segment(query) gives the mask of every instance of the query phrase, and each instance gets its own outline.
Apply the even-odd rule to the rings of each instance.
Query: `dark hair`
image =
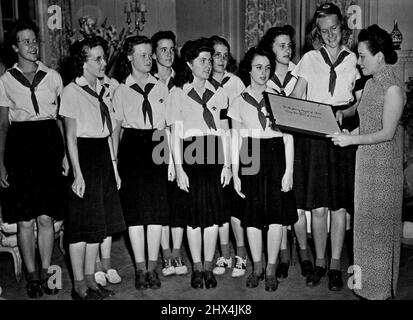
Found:
[[[16,20],[15,24],[10,33],[10,44],[15,45],[17,44],[17,34],[22,31],[25,30],[30,30],[34,32],[37,38],[39,33],[39,29],[35,23],[33,21],[29,20]]]
[[[396,63],[398,59],[397,53],[394,49],[392,41],[390,34],[376,24],[375,24],[365,29],[361,30],[358,36],[358,42],[366,42],[368,50],[372,55],[376,55],[378,52],[382,52],[384,56],[386,63],[391,65]]]
[[[97,37],[93,36],[92,37],[88,37],[81,40],[76,41],[71,45],[70,49],[70,53],[72,60],[72,68],[74,77],[79,77],[83,75],[83,66],[87,59],[90,51],[93,48],[100,46],[104,49],[102,46],[102,38]]]
[[[310,25],[310,31],[306,41],[313,43],[318,43],[323,44],[323,40],[318,27],[318,19],[331,15],[336,15],[339,21],[342,36],[341,37],[341,44],[346,44],[351,34],[351,30],[349,28],[347,23],[347,19],[343,16],[340,9],[336,5],[332,3],[327,2],[320,5],[316,10],[313,18]]]
[[[275,41],[276,38],[281,35],[286,35],[290,37],[292,45],[292,47],[291,60],[295,55],[296,47],[295,40],[295,32],[294,28],[290,25],[286,25],[282,26],[274,27],[269,28],[259,43],[258,46],[259,47],[266,51],[272,51],[273,49],[273,45]]]
[[[272,50],[268,51],[260,47],[253,47],[248,50],[243,59],[240,63],[237,75],[238,75],[243,82],[246,87],[251,84],[250,72],[252,69],[252,63],[253,59],[257,56],[264,56],[268,58],[270,62],[271,69],[270,74],[271,78],[275,71],[275,55]]]
[[[152,46],[151,40],[147,36],[142,36],[136,35],[138,36],[131,36],[125,39],[122,50],[120,58],[119,71],[118,69],[115,76],[114,76],[117,80],[121,82],[126,79],[126,78],[132,71],[131,63],[128,58],[128,56],[132,55],[135,46],[141,44],[148,44]]]
[[[217,35],[215,35],[209,38],[210,42],[211,40],[212,49],[216,44],[220,44],[225,46],[228,50],[228,62],[226,70],[229,72],[233,73],[237,70],[237,66],[235,58],[232,57],[230,46],[227,40]],[[211,75],[212,77],[212,72]]]
[[[180,54],[182,61],[182,67],[177,70],[177,74],[175,80],[176,80],[175,85],[178,87],[182,87],[185,83],[189,83],[193,81],[193,77],[192,72],[186,63],[192,63],[194,59],[198,57],[201,52],[208,52],[212,55],[214,51],[210,39],[202,37],[196,40],[189,40],[183,45],[181,49]]]
[[[159,31],[153,35],[151,39],[153,51],[155,54],[157,47],[158,49],[158,41],[166,39],[166,40],[170,40],[173,42],[174,46],[176,46],[176,38],[175,33],[169,30],[167,31]],[[172,68],[173,70],[177,70],[181,65],[176,49],[174,50],[175,54],[173,63]],[[157,63],[153,63],[151,72],[154,74],[158,71],[157,67]]]

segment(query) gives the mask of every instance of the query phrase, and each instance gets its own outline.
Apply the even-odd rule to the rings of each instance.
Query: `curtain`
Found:
[[[274,26],[282,26],[288,23],[288,8],[287,6],[288,0],[246,0],[245,25],[245,45],[247,50],[256,45],[268,29]]]
[[[62,29],[56,29],[52,30],[49,28],[47,28],[47,35],[49,48],[48,57],[48,62],[50,67],[57,70],[61,70],[62,64],[69,55],[70,37],[71,32],[72,28],[72,22],[71,1],[63,0],[47,0],[47,7],[54,5],[58,5],[61,9],[62,25]]]

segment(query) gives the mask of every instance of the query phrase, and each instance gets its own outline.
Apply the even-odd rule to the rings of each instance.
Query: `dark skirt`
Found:
[[[125,129],[120,143],[118,156],[119,164],[119,171],[122,182],[120,193],[123,211],[127,226],[146,225],[152,224],[159,225],[168,225],[170,219],[169,215],[170,211],[168,189],[168,171],[169,151],[165,131],[149,130]],[[163,136],[163,142],[153,138],[154,134]]]
[[[304,135],[300,134],[294,134],[295,148],[294,179],[295,190],[296,194],[297,208],[307,210],[326,207],[334,211],[344,208],[351,214],[354,212],[354,183],[356,146],[351,146],[343,148],[338,146],[334,146],[330,139]],[[351,131],[358,127],[359,120],[357,115],[354,117],[345,119],[342,127]],[[335,107],[334,112],[343,108]]]
[[[295,223],[298,219],[295,200],[294,189],[288,192],[282,192],[282,179],[285,172],[285,151],[283,138],[259,139],[247,137],[243,139],[242,146],[240,153],[240,168],[241,190],[246,197],[245,199],[239,198],[238,205],[242,213],[241,220],[242,227],[254,227],[260,229],[265,228],[272,224],[279,224],[287,226]],[[244,161],[249,158],[253,161]]]
[[[83,199],[79,197],[70,189],[68,214],[65,223],[65,237],[68,243],[86,242],[89,243],[99,243],[107,237],[115,233],[125,230],[125,226],[118,192],[108,142],[108,138],[77,138],[77,143],[80,166],[85,183],[85,191]]]
[[[222,170],[224,162],[222,140],[219,136],[210,135],[208,136],[192,137],[181,141],[181,150],[183,150],[183,168],[189,179],[189,192],[185,192],[176,186],[174,193],[174,200],[172,210],[173,223],[177,226],[189,226],[193,228],[199,227],[203,228],[215,225],[221,225],[229,220],[224,213],[223,190],[220,180]]]
[[[62,136],[55,120],[45,120],[41,121],[13,122],[9,128],[5,149],[5,165],[8,172],[8,181],[10,185],[7,189],[0,188],[0,198],[2,209],[3,221],[11,223],[22,221],[29,221],[41,215],[47,215],[58,220],[63,219],[66,197],[65,178],[62,174],[62,162],[64,154],[64,148]]]

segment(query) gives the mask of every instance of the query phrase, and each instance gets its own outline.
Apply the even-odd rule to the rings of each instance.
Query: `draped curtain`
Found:
[[[268,29],[274,26],[282,26],[288,23],[288,9],[287,4],[288,0],[246,0],[245,25],[245,47],[248,49],[256,45]]]
[[[72,29],[72,22],[71,1],[65,0],[47,0],[47,8],[53,5],[57,5],[61,8],[62,20],[62,28],[53,30],[47,27],[47,34],[49,50],[48,55],[48,62],[50,67],[55,69],[60,70],[62,62],[69,56],[70,37],[70,33]]]

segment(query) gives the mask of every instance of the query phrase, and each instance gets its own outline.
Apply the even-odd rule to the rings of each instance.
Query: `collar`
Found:
[[[345,46],[342,46],[342,48],[338,54],[337,57],[344,51],[346,51],[350,53],[352,53],[352,51]],[[330,54],[325,45],[322,45],[318,50],[319,52],[321,48],[324,48],[326,51],[331,62],[332,60]],[[321,52],[320,55],[321,57]],[[348,58],[347,56],[346,58]]]
[[[102,86],[101,82],[97,79],[96,80],[96,90],[95,90],[91,87],[90,86],[88,82],[84,76],[80,76],[82,77],[78,77],[75,79],[75,83],[80,86],[85,86],[85,85],[89,86],[90,89],[93,90],[98,93],[100,92]]]
[[[125,85],[130,86],[136,83],[137,83],[133,77],[132,74],[129,74],[125,81]],[[159,80],[156,78],[151,74],[149,74],[147,83],[151,83],[156,84]]]
[[[383,68],[373,75],[373,77],[374,81],[378,81],[380,82],[386,78],[387,76],[393,72],[393,68],[391,65],[387,65],[387,63]]]
[[[193,87],[194,89],[193,83],[187,83],[183,85],[183,91],[186,96]],[[216,91],[214,87],[209,81],[205,81],[205,87],[203,88],[211,90],[214,94]]]
[[[255,100],[260,101],[261,99],[261,98],[260,96],[258,100],[257,98],[253,92],[251,88],[251,85],[250,85],[242,92],[245,92],[249,94],[253,97],[254,97]],[[276,94],[277,94],[277,92],[271,88],[267,86],[265,90],[263,91],[266,92]]]
[[[36,74],[39,70],[46,72],[46,74],[49,70],[49,68],[44,64],[40,61],[38,61],[40,60],[36,61],[36,63],[38,66],[36,70]],[[11,67],[16,69],[20,72],[23,73],[23,71],[18,67],[18,63],[17,62]]]

